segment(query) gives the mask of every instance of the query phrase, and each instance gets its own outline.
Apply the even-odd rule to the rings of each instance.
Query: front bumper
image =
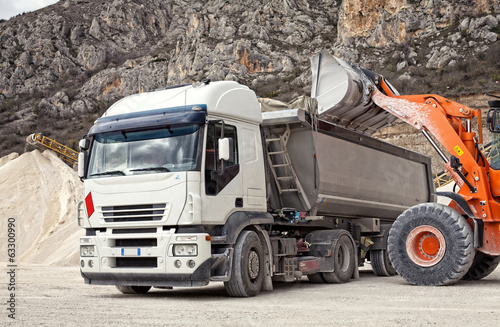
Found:
[[[203,233],[181,234],[176,234],[174,229],[164,230],[159,227],[154,230],[146,229],[142,232],[138,229],[129,231],[109,228],[105,231],[97,231],[95,236],[80,237],[81,246],[94,246],[94,252],[80,257],[81,273],[86,283],[91,284],[142,286],[174,286],[178,287],[191,286],[206,286],[210,280],[210,275],[212,262],[211,257],[211,244],[209,235]],[[177,244],[197,245],[197,254],[189,256],[175,256],[172,247]]]
[[[86,284],[111,285],[145,286],[178,287],[190,287],[205,286],[209,283],[210,275],[211,260],[208,260],[203,263],[191,274],[177,274],[173,273],[167,274],[157,274],[127,273],[121,272],[113,273],[85,272],[81,271],[81,274]]]

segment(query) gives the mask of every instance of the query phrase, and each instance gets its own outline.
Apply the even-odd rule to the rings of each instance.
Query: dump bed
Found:
[[[289,208],[315,215],[338,217],[396,219],[399,214],[410,206],[424,202],[434,201],[430,158],[395,146],[322,120],[299,109],[263,113],[263,125],[267,154],[267,168],[270,182],[269,203],[274,209]]]

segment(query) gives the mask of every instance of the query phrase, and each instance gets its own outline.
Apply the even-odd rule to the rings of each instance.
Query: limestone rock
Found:
[[[469,1],[455,0],[414,1],[400,0],[337,1],[281,0],[258,1],[194,0],[135,0],[91,1],[65,0],[43,9],[0,22],[0,117],[3,131],[0,135],[10,135],[14,132],[36,132],[20,126],[34,125],[44,115],[78,120],[83,131],[110,105],[124,96],[161,87],[209,78],[213,80],[234,80],[252,87],[259,96],[277,96],[286,99],[309,92],[311,76],[309,58],[320,51],[327,50],[344,59],[368,66],[388,67],[403,74],[402,81],[414,76],[414,69],[439,69],[458,63],[462,59],[485,51],[498,40],[498,27],[500,12],[498,1],[476,0]],[[22,119],[16,119],[15,111],[23,112]],[[67,136],[77,133],[68,127]],[[83,133],[71,137],[77,139]]]
[[[404,69],[408,67],[408,63],[407,61],[403,61],[397,64],[397,71],[403,70]]]

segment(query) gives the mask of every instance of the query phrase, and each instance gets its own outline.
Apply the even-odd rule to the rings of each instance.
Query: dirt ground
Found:
[[[500,268],[483,280],[471,282],[462,281],[452,286],[442,287],[417,287],[406,284],[399,276],[389,277],[376,277],[368,267],[362,269],[359,279],[346,284],[311,284],[305,278],[297,282],[275,284],[274,291],[264,292],[253,298],[230,298],[225,295],[223,283],[214,283],[204,288],[181,288],[170,290],[155,289],[144,295],[123,295],[111,286],[85,285],[77,267],[53,267],[29,265],[19,265],[16,274],[16,320],[9,319],[7,310],[2,310],[0,325],[5,326],[6,322],[21,326],[193,326],[389,326],[500,326]],[[8,282],[7,263],[3,263],[0,281],[3,305],[8,297],[7,286]]]
[[[376,277],[368,266],[362,270],[359,279],[346,284],[311,284],[305,278],[294,283],[275,284],[273,291],[260,293],[257,297],[240,299],[227,297],[222,283],[214,283],[204,288],[183,288],[168,290],[154,289],[145,295],[123,295],[113,286],[85,285],[77,267],[79,251],[79,237],[83,231],[76,224],[76,206],[82,195],[81,185],[75,172],[50,153],[33,151],[22,155],[13,154],[0,159],[0,194],[8,194],[0,198],[0,229],[4,234],[0,238],[0,326],[147,326],[230,326],[299,326],[303,327],[322,326],[500,326],[500,268],[482,281],[463,282],[447,287],[417,287],[409,285],[399,277]],[[9,290],[11,281],[10,270],[8,266],[7,233],[9,220],[15,220],[15,261],[18,265],[14,276],[15,291]],[[16,320],[9,318],[10,301],[14,301]]]

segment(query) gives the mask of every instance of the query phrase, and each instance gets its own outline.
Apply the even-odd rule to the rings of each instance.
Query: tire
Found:
[[[373,271],[375,275],[380,276],[393,276],[397,274],[397,273],[389,259],[388,251],[385,249],[381,250],[370,250],[370,258]]]
[[[234,249],[233,262],[230,280],[224,283],[225,289],[228,295],[232,297],[252,297],[258,294],[262,287],[265,270],[265,265],[263,248],[259,238],[255,232],[251,231],[243,231],[238,237]]]
[[[394,223],[389,233],[388,244],[389,257],[397,273],[406,281],[415,285],[447,285],[452,284],[461,279],[467,272],[471,266],[474,258],[474,251],[472,231],[465,218],[453,209],[438,203],[424,203],[410,208],[401,214]]]
[[[481,252],[477,252],[474,258],[472,265],[466,274],[462,278],[462,280],[478,280],[484,278],[490,274],[496,269],[500,262],[500,256],[492,256],[485,254]]]
[[[316,284],[324,283],[326,282],[324,278],[323,277],[322,273],[318,273],[320,272],[308,275],[307,276],[308,280],[312,283],[318,283]]]
[[[334,272],[323,272],[322,275],[326,283],[344,283],[349,282],[353,274],[355,268],[355,263],[354,248],[353,243],[350,236],[347,232],[343,232],[338,234],[338,238],[335,239],[331,257],[333,260]]]
[[[116,285],[116,288],[121,292],[124,294],[144,294],[148,292],[151,288],[151,286],[130,286],[120,285]]]

